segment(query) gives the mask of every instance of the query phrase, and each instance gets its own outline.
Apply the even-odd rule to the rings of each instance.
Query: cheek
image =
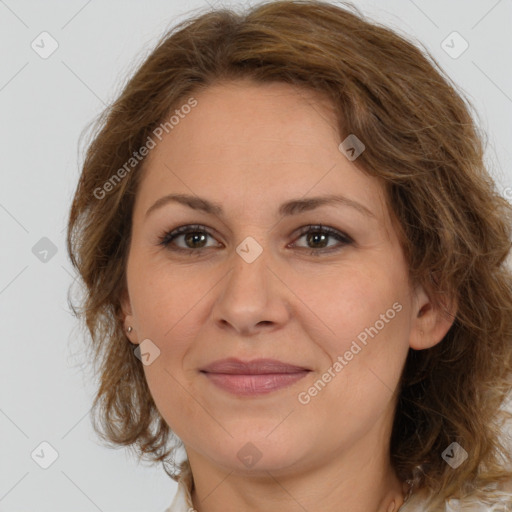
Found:
[[[169,400],[181,402],[181,407],[187,407],[186,396],[181,399],[179,394],[180,384],[174,379],[179,378],[179,382],[185,385],[188,376],[183,367],[184,361],[200,326],[196,316],[200,306],[200,299],[205,294],[189,273],[177,272],[169,266],[155,265],[142,265],[134,260],[131,267],[132,273],[128,272],[130,292],[133,313],[136,319],[139,341],[149,339],[158,347],[159,355],[152,364],[143,367],[149,387],[158,404]],[[175,389],[178,394],[172,394],[173,398],[168,395],[170,389]]]
[[[310,298],[315,305],[315,324],[322,330],[315,333],[310,329],[311,338],[327,356],[310,388],[304,388],[301,403],[311,401],[315,416],[329,422],[334,433],[341,423],[355,436],[359,428],[365,428],[373,423],[388,408],[399,379],[408,350],[408,316],[407,290],[404,279],[396,269],[392,272],[385,272],[382,266],[375,266],[373,272],[370,266],[348,267],[324,284],[323,289],[315,287],[309,289]]]
[[[148,257],[144,262],[139,258],[134,258],[129,268],[133,271],[127,273],[130,287],[130,295],[132,299],[133,312],[139,322],[139,326],[145,336],[163,340],[167,332],[169,336],[179,324],[179,320],[189,313],[198,299],[198,287],[191,272],[180,271],[179,267],[173,267],[168,261],[147,263],[152,260]]]
[[[184,362],[197,334],[199,324],[197,320],[198,302],[204,293],[190,275],[183,272],[179,273],[167,266],[164,268],[156,266],[135,273],[132,283],[134,292],[133,308],[140,332],[140,339],[150,339],[157,345],[160,351],[159,355],[152,364],[143,367],[148,387],[158,409],[170,427],[180,435],[186,433],[187,426],[181,423],[181,418],[187,418],[187,423],[198,417],[198,422],[205,419],[200,417],[200,412],[195,401],[191,399],[190,391],[192,384],[191,377],[184,367]]]
[[[322,340],[323,349],[333,358],[349,349],[353,340],[358,339],[364,342],[365,338],[372,339],[369,331],[380,339],[385,338],[391,342],[399,337],[399,333],[404,331],[404,307],[402,303],[404,297],[403,278],[397,268],[388,273],[383,265],[373,266],[369,263],[347,266],[320,278],[302,280],[293,290],[310,310],[309,314],[301,317],[311,319],[311,325],[303,327],[311,333],[313,339]]]

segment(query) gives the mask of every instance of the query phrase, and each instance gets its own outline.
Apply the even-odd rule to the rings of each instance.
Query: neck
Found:
[[[228,468],[220,468],[187,447],[187,451],[194,480],[194,487],[191,495],[196,512],[225,512],[225,510],[243,510],[248,512],[266,510],[278,510],[282,512],[295,512],[299,510],[321,510],[325,512],[397,512],[404,502],[404,488],[389,464],[388,454],[384,451],[378,452],[378,445],[364,446],[364,443],[353,447],[342,455],[334,456],[327,462],[323,459],[308,465],[308,469],[298,470],[295,464],[293,470],[262,469],[249,475]]]

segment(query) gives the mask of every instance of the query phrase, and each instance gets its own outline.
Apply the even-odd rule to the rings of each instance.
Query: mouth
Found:
[[[250,396],[267,394],[289,386],[306,376],[312,370],[308,368],[271,359],[258,359],[246,362],[231,358],[214,362],[199,371],[212,383],[223,390],[239,396]]]

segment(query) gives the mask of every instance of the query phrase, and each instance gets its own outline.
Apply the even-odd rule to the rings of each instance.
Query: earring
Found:
[[[128,326],[127,328],[127,332],[130,333],[131,333],[133,329],[132,326]]]

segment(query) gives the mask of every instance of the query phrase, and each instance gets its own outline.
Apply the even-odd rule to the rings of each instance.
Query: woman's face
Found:
[[[342,454],[352,454],[356,464],[363,464],[388,448],[397,387],[409,346],[421,344],[419,311],[428,301],[423,293],[409,287],[407,266],[385,203],[381,183],[362,172],[340,151],[334,116],[325,101],[286,84],[239,82],[212,86],[194,96],[198,104],[180,119],[149,154],[133,212],[133,229],[127,269],[128,295],[123,305],[127,324],[134,327],[129,339],[140,345],[148,385],[161,415],[186,446],[189,457],[232,470],[284,472],[323,464]],[[273,359],[304,370],[259,368],[267,376],[222,375],[203,371],[209,365],[229,357],[246,362],[261,358]],[[161,199],[171,194],[190,195],[190,203]],[[165,235],[182,226],[191,226],[190,232],[173,237]],[[428,345],[440,340],[444,332],[437,330]],[[219,206],[214,213],[206,211],[206,202]],[[338,195],[339,201],[311,200]]]

